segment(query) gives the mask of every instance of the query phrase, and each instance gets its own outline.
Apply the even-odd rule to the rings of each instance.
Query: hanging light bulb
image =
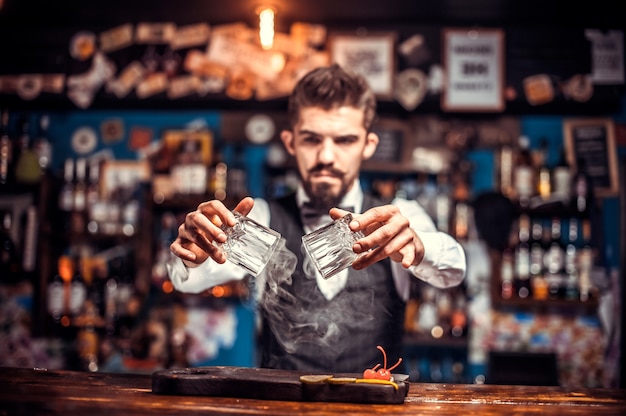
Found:
[[[267,7],[263,7],[258,11],[259,19],[259,36],[261,47],[266,50],[271,49],[273,45],[274,37],[274,18],[275,12],[273,8]]]

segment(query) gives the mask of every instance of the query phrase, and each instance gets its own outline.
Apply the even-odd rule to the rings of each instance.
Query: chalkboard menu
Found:
[[[588,174],[592,177],[595,193],[600,196],[616,195],[618,191],[617,167],[614,132],[614,124],[612,119],[601,118],[603,119],[583,119],[565,120],[564,125],[564,133],[568,162],[573,169],[577,168],[579,162],[584,161]]]
[[[408,162],[410,159],[410,149],[407,149],[408,143],[408,128],[406,123],[400,120],[390,119],[380,119],[372,128],[372,132],[376,133],[379,139],[379,142],[375,152],[369,160],[365,161],[363,167],[367,170],[378,170],[394,172],[401,171],[408,168]]]
[[[400,162],[402,156],[404,136],[404,131],[400,129],[374,129],[374,132],[379,136],[379,144],[374,154],[371,159],[372,161],[381,162]]]

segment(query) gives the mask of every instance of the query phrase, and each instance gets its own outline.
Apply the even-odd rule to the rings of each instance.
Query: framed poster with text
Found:
[[[609,118],[587,118],[583,119],[568,119],[563,122],[563,129],[567,161],[573,172],[577,170],[579,162],[584,161],[586,170],[591,177],[595,194],[600,197],[617,195],[619,190],[617,160],[615,140],[615,129],[613,120]]]
[[[358,73],[365,77],[377,97],[385,99],[391,99],[393,92],[393,81],[395,69],[394,54],[396,35],[391,33],[370,34],[361,36],[357,35],[334,35],[330,37],[331,60],[348,70]]]
[[[469,111],[500,112],[504,110],[504,32],[499,29],[456,29],[444,28],[442,33],[443,39],[442,59],[445,73],[445,85],[441,100],[441,106],[444,111]]]

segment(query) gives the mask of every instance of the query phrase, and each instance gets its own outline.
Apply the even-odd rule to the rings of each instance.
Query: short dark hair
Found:
[[[377,102],[374,94],[366,80],[360,75],[346,70],[336,64],[324,67],[319,67],[309,72],[298,81],[289,99],[288,106],[289,125],[293,128],[299,119],[301,109],[307,107],[320,107],[326,110],[342,106],[348,106],[364,110],[364,126],[368,132],[375,119]]]

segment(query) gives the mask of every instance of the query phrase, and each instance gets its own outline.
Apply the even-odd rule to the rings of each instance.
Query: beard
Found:
[[[338,206],[346,191],[341,191],[337,194],[333,193],[332,187],[328,184],[321,184],[313,186],[309,183],[304,186],[307,193],[310,198],[310,205],[315,209],[326,211],[333,207]]]
[[[323,183],[314,185],[309,181],[303,181],[303,186],[310,199],[309,203],[311,207],[319,210],[326,211],[333,207],[337,207],[347,192],[348,190],[348,185],[342,180],[340,189],[334,192],[331,184]],[[316,171],[324,168],[318,166],[310,170],[310,174]],[[334,172],[337,177],[343,178],[343,174],[341,172],[335,171]],[[330,171],[334,171],[331,167]]]

